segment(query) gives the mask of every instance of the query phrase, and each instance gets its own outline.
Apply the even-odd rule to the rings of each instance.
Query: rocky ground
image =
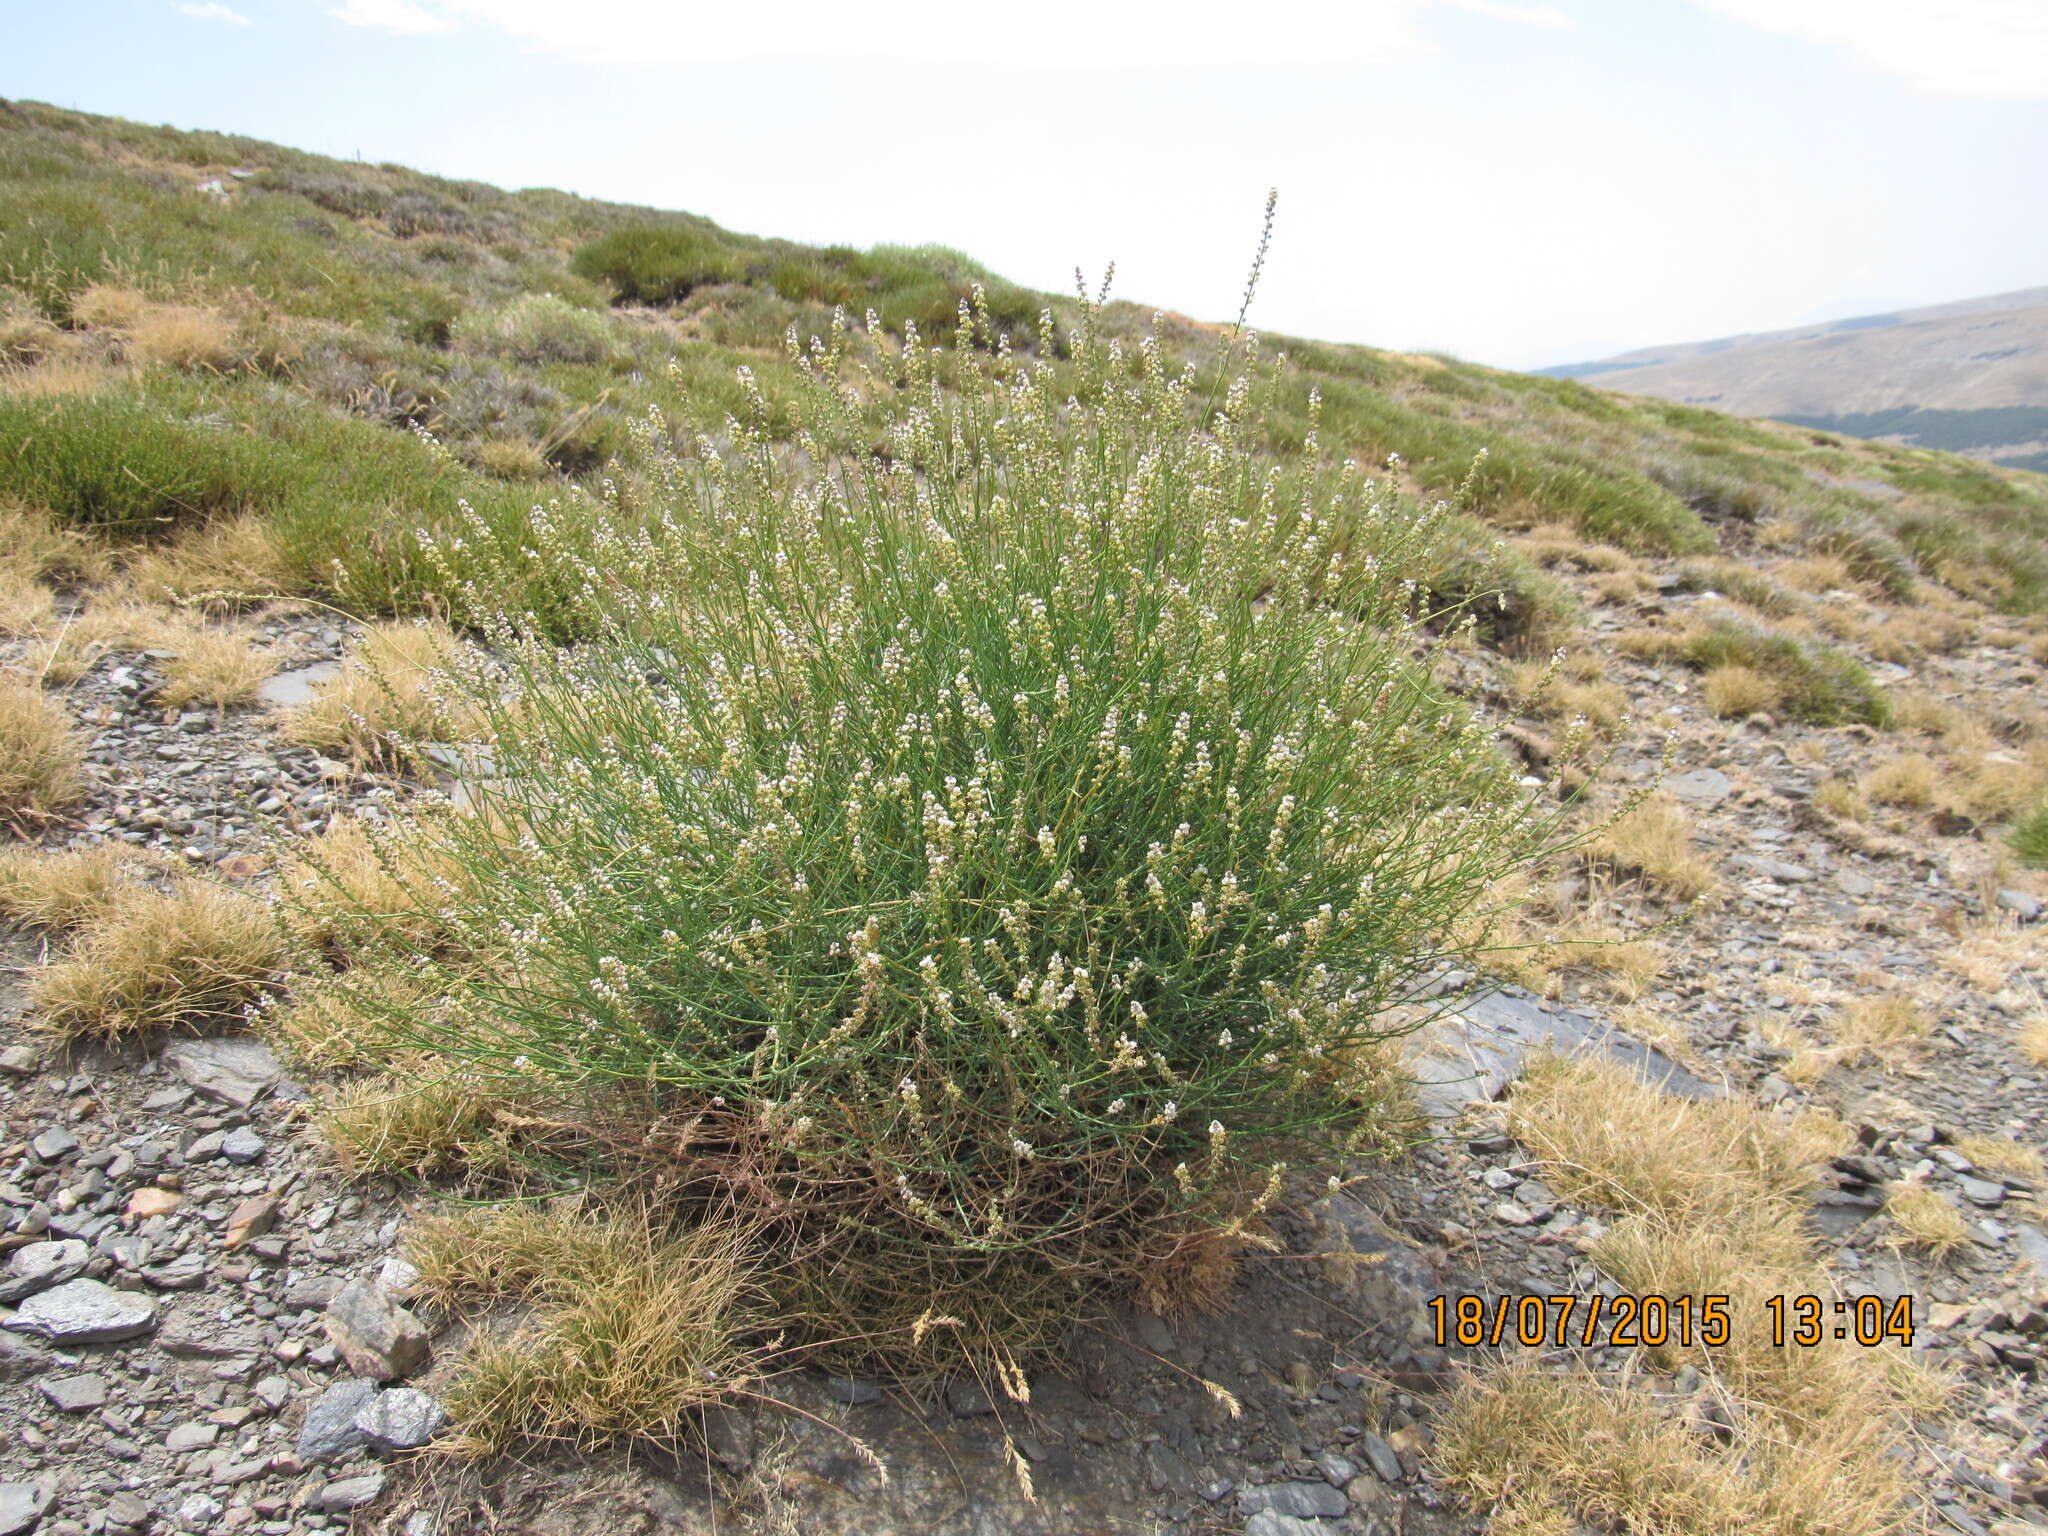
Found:
[[[1610,772],[1623,785],[1657,772],[1662,732],[1679,733],[1672,791],[1726,885],[1659,935],[1665,964],[1637,1005],[1661,1019],[1663,1056],[1614,1027],[1612,997],[1595,977],[1567,974],[1553,1000],[1502,992],[1437,1020],[1411,1047],[1436,1136],[1331,1195],[1306,1182],[1276,1227],[1285,1251],[1248,1260],[1226,1314],[1185,1324],[1135,1315],[1076,1332],[1060,1370],[1038,1374],[1023,1408],[961,1382],[922,1402],[864,1380],[794,1374],[762,1384],[763,1402],[707,1421],[703,1456],[679,1462],[549,1453],[480,1468],[418,1453],[442,1427],[437,1391],[465,1329],[410,1302],[399,1246],[411,1190],[349,1181],[300,1125],[307,1087],[249,1035],[58,1050],[36,1032],[24,985],[43,942],[26,931],[0,934],[0,1407],[0,1535],[132,1531],[642,1532],[1047,1533],[1446,1536],[1484,1523],[1438,1487],[1429,1462],[1431,1404],[1459,1363],[1432,1341],[1427,1298],[1445,1291],[1546,1295],[1604,1287],[1580,1252],[1598,1220],[1559,1202],[1501,1129],[1493,1104],[1536,1045],[1605,1051],[1651,1071],[1675,1091],[1828,1105],[1856,1130],[1857,1151],[1837,1159],[1813,1211],[1845,1293],[1917,1297],[1924,1354],[1956,1375],[1951,1405],[1914,1446],[1930,1521],[1971,1536],[2047,1516],[2048,1236],[2028,1181],[1975,1168],[1953,1143],[1972,1132],[2048,1147],[2048,1079],[2013,1044],[2045,971],[2038,885],[1986,883],[1992,849],[1979,832],[1830,836],[1810,805],[1820,778],[1873,757],[1869,732],[1711,719],[1681,675],[1615,656],[1610,667],[1641,715]],[[264,707],[164,715],[148,703],[157,656],[102,655],[67,693],[93,744],[94,799],[49,844],[119,838],[260,887],[279,833],[315,830],[337,812],[377,816],[409,789],[279,742]],[[1791,1038],[1813,998],[1852,995],[1879,977],[1943,997],[1935,1038],[1889,1062],[1794,1073]],[[1896,1245],[1876,1191],[1900,1177],[1928,1180],[1971,1216],[1970,1242],[1940,1263]],[[2039,696],[2041,672],[2022,652],[1985,644],[1915,662],[1916,686],[1955,699]],[[279,613],[261,631],[278,667],[271,702],[301,697],[345,638],[324,620]],[[1590,641],[1694,600],[1668,592],[1629,609],[1593,600]],[[1660,1386],[1679,1405],[1700,1385],[1682,1373]],[[1641,1370],[1627,1352],[1593,1351],[1597,1364]]]

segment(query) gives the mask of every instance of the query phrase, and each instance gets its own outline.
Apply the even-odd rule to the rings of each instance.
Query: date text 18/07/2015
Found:
[[[1728,1344],[1736,1325],[1765,1327],[1774,1347],[1814,1347],[1831,1340],[1873,1347],[1891,1343],[1912,1345],[1914,1297],[1833,1299],[1808,1294],[1763,1298],[1760,1318],[1737,1319],[1733,1298],[1720,1294],[1670,1296],[1590,1294],[1485,1297],[1473,1294],[1441,1294],[1427,1300],[1437,1345],[1551,1347],[1720,1347]]]

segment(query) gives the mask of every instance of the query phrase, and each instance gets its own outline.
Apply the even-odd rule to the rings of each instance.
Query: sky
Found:
[[[1279,189],[1279,214],[1252,321],[1265,330],[1454,355],[1515,369],[1584,360],[1640,346],[1777,328],[2048,283],[2048,0],[1264,0],[1227,7],[1206,1],[1042,0],[1002,7],[943,0],[574,0],[0,0],[0,94],[179,127],[232,131],[332,155],[700,213],[736,230],[824,243],[943,242],[1032,287],[1071,291],[1077,264],[1095,278],[1113,260],[1119,296],[1211,319],[1235,314],[1268,187]]]

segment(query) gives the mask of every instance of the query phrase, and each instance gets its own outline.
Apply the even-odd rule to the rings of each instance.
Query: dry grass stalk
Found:
[[[1760,1321],[1764,1296],[1825,1287],[1800,1221],[1814,1163],[1846,1144],[1845,1129],[1821,1116],[1775,1116],[1741,1100],[1685,1102],[1651,1089],[1610,1063],[1537,1062],[1510,1104],[1509,1129],[1546,1164],[1545,1178],[1570,1198],[1621,1214],[1591,1254],[1602,1269],[1635,1294],[1730,1294],[1735,1325],[1727,1347],[1693,1354],[1736,1426],[1722,1448],[1640,1390],[1603,1383],[1579,1366],[1560,1373],[1527,1361],[1479,1373],[1466,1383],[1439,1424],[1439,1453],[1451,1478],[1477,1497],[1503,1505],[1512,1530],[1551,1528],[1547,1508],[1582,1524],[1669,1536],[1731,1536],[1754,1529],[1794,1536],[1819,1530],[1872,1536],[1891,1527],[1905,1503],[1905,1478],[1887,1443],[1904,1427],[1895,1379],[1906,1380],[1907,1368],[1850,1347],[1789,1350],[1773,1347]],[[1659,1351],[1659,1363],[1676,1365],[1679,1350]]]
[[[278,731],[288,739],[328,752],[346,753],[359,758],[391,760],[404,756],[407,743],[445,738],[453,726],[443,705],[431,693],[431,675],[449,664],[460,645],[452,631],[438,622],[371,624],[357,639],[339,674],[322,687],[314,701],[280,712]]]
[[[157,697],[164,706],[174,708],[198,701],[220,710],[252,699],[274,667],[270,655],[254,648],[248,633],[216,628],[192,628],[170,639],[178,653],[163,666],[166,680]]]
[[[324,1095],[312,1118],[316,1132],[351,1174],[394,1173],[425,1175],[459,1171],[470,1178],[493,1178],[511,1168],[515,1113],[513,1101],[492,1091],[476,1074],[463,1072],[440,1059],[418,1051],[391,1056],[388,1071],[346,1083]]]
[[[1876,803],[1911,809],[1923,809],[1933,805],[1940,778],[1939,771],[1933,760],[1924,754],[1914,753],[1896,758],[1865,775],[1860,783],[1863,797]]]

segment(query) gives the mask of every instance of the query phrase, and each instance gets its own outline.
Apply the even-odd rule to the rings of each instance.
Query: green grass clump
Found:
[[[2010,845],[2023,863],[2036,868],[2048,868],[2048,804],[2044,804],[2014,826],[2009,837]]]
[[[675,303],[697,289],[739,279],[745,267],[741,254],[708,229],[686,225],[647,224],[613,231],[579,248],[570,262],[574,273],[608,286],[618,301],[658,305]]]
[[[1422,564],[1445,516],[1338,474],[1332,492],[1279,518],[1244,388],[1228,393],[1212,430],[1196,427],[1192,381],[1155,366],[1130,373],[1084,330],[1075,403],[1013,359],[986,360],[988,318],[964,355],[913,348],[883,457],[837,373],[822,364],[804,407],[813,430],[789,453],[742,425],[731,451],[685,466],[655,448],[645,540],[599,536],[610,557],[578,594],[587,647],[549,648],[498,602],[488,555],[552,548],[549,527],[469,538],[480,559],[470,615],[512,675],[473,681],[501,776],[474,787],[486,815],[436,822],[436,854],[478,898],[450,914],[503,968],[469,962],[427,975],[424,993],[453,1000],[430,1017],[395,1007],[383,1028],[497,1080],[587,1102],[582,1121],[690,1201],[762,1225],[763,1280],[797,1336],[902,1368],[1033,1351],[1119,1295],[1182,1303],[1214,1286],[1281,1188],[1282,1165],[1308,1146],[1376,1148],[1405,1124],[1383,1052],[1384,1010],[1495,883],[1553,840],[1475,721],[1446,711],[1402,574]],[[1338,513],[1378,563],[1333,555],[1327,530]],[[932,389],[943,363],[959,391]]]
[[[1783,689],[1779,707],[1794,718],[1823,726],[1858,722],[1883,726],[1891,712],[1885,695],[1856,660],[1831,646],[1733,620],[1715,619],[1696,625],[1680,639],[1682,659],[1704,672],[1735,664],[1775,681]]]

